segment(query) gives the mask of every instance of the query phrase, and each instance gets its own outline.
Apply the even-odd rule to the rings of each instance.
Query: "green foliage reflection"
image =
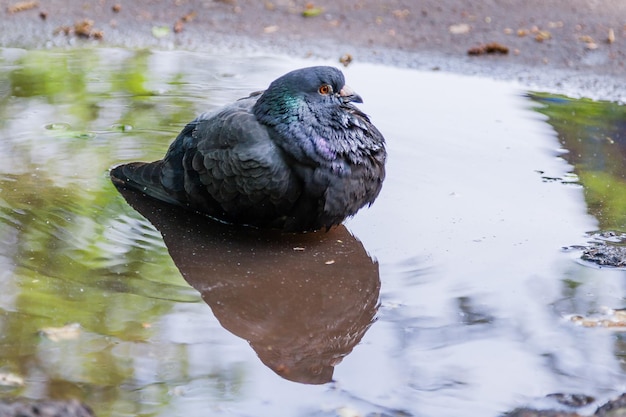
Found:
[[[164,374],[183,383],[189,376],[186,346],[170,342],[158,327],[177,302],[197,303],[201,297],[183,281],[155,229],[125,203],[108,179],[107,169],[114,163],[140,159],[148,160],[161,156],[181,125],[196,115],[207,99],[189,95],[188,74],[177,70],[156,74],[151,52],[90,49],[58,51],[22,51],[18,54],[0,52],[0,241],[0,285],[3,289],[0,298],[0,372],[12,372],[24,378],[24,386],[2,391],[0,397],[17,395],[58,397],[75,396],[88,398],[101,417],[119,412],[134,415],[146,414],[136,389],[141,384],[160,384]],[[54,341],[41,334],[42,328],[58,328],[70,323],[80,324],[78,338]],[[153,412],[155,404],[167,404],[171,397],[163,387],[147,407]],[[138,382],[137,363],[143,361],[143,374],[150,359],[151,377]],[[216,380],[232,379],[230,369],[215,375]],[[144,343],[156,337],[163,345]]]
[[[544,94],[532,94],[531,98],[541,104],[535,110],[549,117],[547,122],[555,128],[562,146],[568,151],[563,157],[573,165],[584,188],[585,196],[590,213],[599,220],[601,229],[622,232],[626,232],[626,106],[608,102],[601,102],[584,99],[576,100],[564,97]]]

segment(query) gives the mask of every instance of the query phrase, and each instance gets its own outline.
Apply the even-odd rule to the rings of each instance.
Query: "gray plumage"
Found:
[[[343,73],[335,68],[319,66],[292,71],[272,82],[267,89],[212,112],[202,114],[186,126],[171,145],[163,160],[149,163],[136,162],[112,168],[111,176],[115,184],[137,189],[157,199],[189,208],[226,222],[293,231],[308,231],[337,225],[366,205],[371,204],[379,194],[385,174],[386,151],[384,137],[371,123],[368,117],[351,103],[363,101],[345,85]]]

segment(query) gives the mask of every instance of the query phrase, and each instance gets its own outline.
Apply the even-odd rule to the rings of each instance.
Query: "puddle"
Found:
[[[592,268],[580,262],[578,253],[561,248],[586,244],[592,230],[625,232],[624,107],[527,93],[514,84],[356,63],[344,70],[349,84],[366,100],[361,107],[388,139],[388,177],[377,202],[334,232],[286,238],[225,228],[127,194],[128,203],[109,182],[107,169],[126,161],[159,159],[184,124],[200,113],[265,87],[274,78],[296,67],[320,63],[268,56],[213,56],[194,53],[97,49],[58,51],[0,51],[0,319],[0,374],[5,376],[0,398],[82,398],[100,416],[150,415],[317,416],[495,416],[513,408],[540,403],[558,407],[544,396],[554,393],[581,393],[598,399],[579,412],[583,414],[625,389],[626,336],[615,329],[583,327],[568,319],[572,314],[584,317],[624,307],[625,283],[623,270]]]

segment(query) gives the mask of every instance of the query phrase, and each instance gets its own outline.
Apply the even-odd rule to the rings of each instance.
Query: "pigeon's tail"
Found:
[[[163,161],[150,162],[152,163],[138,162],[123,164],[112,168],[110,172],[111,179],[116,187],[124,187],[136,190],[158,200],[172,204],[179,205],[180,203],[164,189],[161,180],[161,173]]]

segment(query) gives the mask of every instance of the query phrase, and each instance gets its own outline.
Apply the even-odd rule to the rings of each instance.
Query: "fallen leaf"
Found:
[[[32,9],[38,7],[39,3],[38,1],[21,1],[7,7],[8,14],[9,13],[15,13],[24,11]]]
[[[579,40],[586,43],[593,43],[594,41],[594,40],[591,36],[585,35],[579,37]]]
[[[343,67],[347,67],[351,62],[352,64],[353,59],[352,55],[348,53],[344,53],[339,59],[339,62],[345,66]]]
[[[93,28],[93,21],[88,19],[84,19],[84,20],[77,22],[76,23],[74,27],[74,31],[76,35],[85,37],[89,37],[91,33],[91,29]]]
[[[471,48],[468,51],[468,55],[473,55],[494,54],[509,54],[509,48],[499,43],[495,42],[490,43]]]
[[[607,42],[610,44],[614,43],[615,41],[615,34],[613,28],[610,28],[608,32]]]
[[[314,6],[312,3],[306,3],[304,11],[303,9],[302,16],[305,17],[315,17],[319,15],[323,12],[323,8]]]
[[[184,24],[183,20],[177,20],[173,27],[173,29],[174,33],[178,33],[182,32],[183,28],[184,28]]]
[[[409,16],[410,15],[410,11],[407,9],[398,9],[393,11],[392,12],[393,16],[398,19],[403,19]]]
[[[543,42],[543,41],[551,39],[551,34],[549,31],[541,30],[537,32],[536,33],[535,40],[539,42]]]
[[[191,22],[197,15],[198,14],[194,11],[193,11],[189,13],[188,13],[181,18],[182,21],[185,22]]]

